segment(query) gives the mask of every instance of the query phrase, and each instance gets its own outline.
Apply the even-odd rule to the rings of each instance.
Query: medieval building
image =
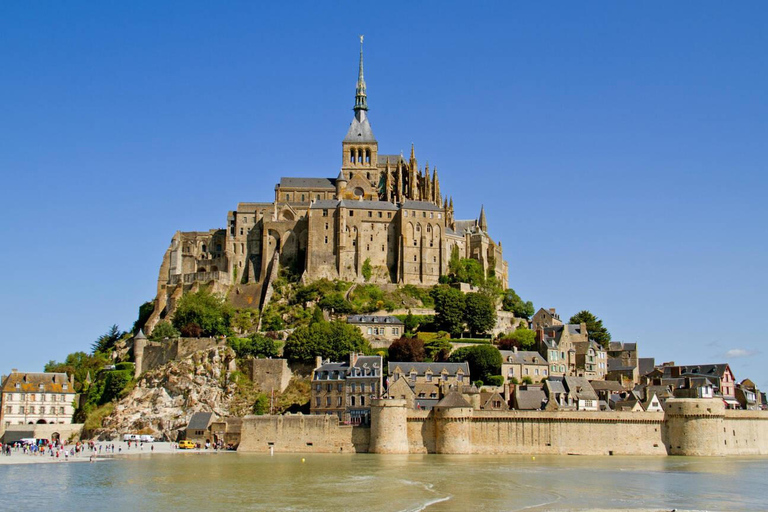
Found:
[[[212,283],[217,291],[227,291],[231,285],[238,285],[239,299],[249,298],[240,304],[258,306],[266,292],[265,283],[279,266],[290,269],[306,281],[324,278],[361,282],[366,260],[371,269],[370,282],[423,285],[436,285],[440,276],[446,274],[452,251],[457,251],[460,257],[477,259],[488,275],[495,275],[506,289],[508,281],[508,265],[503,259],[501,244],[490,239],[485,213],[481,207],[478,219],[459,220],[454,217],[454,201],[442,193],[437,168],[420,168],[412,145],[409,156],[381,154],[369,120],[361,38],[360,58],[353,119],[341,145],[341,166],[335,178],[283,177],[276,186],[273,202],[240,203],[236,210],[228,213],[226,228],[200,232],[176,232],[163,259],[158,281],[158,296],[154,315],[148,324],[153,327],[170,303],[195,284]]]

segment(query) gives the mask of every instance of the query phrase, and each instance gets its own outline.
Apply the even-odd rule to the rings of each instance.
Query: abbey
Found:
[[[501,244],[491,239],[485,214],[481,207],[478,219],[461,220],[455,219],[453,200],[442,193],[437,168],[420,168],[412,145],[410,156],[381,154],[369,120],[361,38],[360,58],[353,119],[341,146],[341,166],[335,178],[282,178],[276,186],[273,202],[240,203],[236,210],[228,213],[226,228],[200,232],[176,232],[165,255],[158,278],[158,297],[150,327],[172,300],[188,288],[204,283],[213,283],[218,291],[225,291],[232,285],[237,285],[254,300],[247,303],[257,306],[266,290],[265,282],[280,266],[291,269],[307,282],[323,278],[362,282],[364,265],[371,268],[370,282],[423,285],[433,285],[445,274],[452,254],[477,260],[489,276],[494,274],[504,287],[508,287],[508,265],[503,259]]]

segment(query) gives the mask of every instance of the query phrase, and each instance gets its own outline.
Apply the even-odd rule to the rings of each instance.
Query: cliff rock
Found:
[[[172,440],[176,439],[178,431],[185,428],[191,415],[196,412],[212,412],[220,417],[226,417],[230,412],[230,405],[238,387],[230,379],[230,373],[236,369],[236,355],[230,347],[218,346],[196,352],[181,360],[173,361],[145,373],[129,393],[117,403],[112,413],[103,420],[102,427],[94,434],[101,438],[112,438],[127,433],[151,433]]]

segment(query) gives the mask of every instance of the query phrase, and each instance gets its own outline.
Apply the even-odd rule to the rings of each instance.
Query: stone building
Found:
[[[9,376],[3,376],[0,409],[0,432],[10,425],[31,424],[71,424],[75,408],[74,403],[77,395],[74,389],[74,380],[67,377],[65,373],[20,372],[14,368]]]
[[[311,414],[324,414],[335,415],[340,420],[346,423],[357,424],[368,424],[370,420],[370,409],[372,400],[381,396],[383,392],[382,356],[367,356],[351,353],[349,361],[342,362],[318,361],[312,375],[310,408]]]
[[[589,380],[604,380],[608,371],[607,363],[608,359],[606,350],[598,343],[591,340],[584,342],[577,342],[573,344],[576,351],[576,361],[577,375],[585,377]]]
[[[243,202],[228,214],[226,228],[197,232],[176,232],[164,256],[159,272],[154,312],[146,324],[148,329],[171,313],[182,294],[206,283],[215,292],[226,292],[234,283],[237,306],[258,308],[265,299],[269,281],[279,266],[288,268],[308,281],[325,278],[364,282],[363,267],[367,262],[371,269],[370,282],[433,285],[446,273],[451,253],[456,250],[460,256],[477,260],[487,274],[495,275],[504,287],[508,287],[508,264],[503,260],[502,246],[491,238],[485,212],[481,207],[478,219],[462,220],[454,218],[454,202],[441,189],[437,168],[419,165],[412,145],[409,156],[380,153],[368,116],[367,96],[361,46],[353,119],[342,142],[340,169],[333,172],[334,177],[283,177],[275,187],[272,202]]]
[[[516,379],[517,383],[522,383],[526,377],[530,378],[531,383],[538,383],[549,376],[549,365],[546,359],[537,352],[533,351],[520,351],[515,348],[510,351],[500,351],[502,358],[501,372],[505,383]]]
[[[347,317],[347,323],[354,325],[360,329],[363,336],[370,341],[386,341],[386,347],[393,341],[399,339],[404,334],[404,323],[395,316],[385,315],[351,315]]]
[[[586,326],[583,322],[582,324],[558,324],[540,326],[536,335],[539,352],[545,357],[550,367],[548,373],[552,376],[577,375],[577,344],[589,342]]]

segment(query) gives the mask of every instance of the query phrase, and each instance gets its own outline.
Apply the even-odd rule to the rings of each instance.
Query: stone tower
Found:
[[[371,405],[371,424],[369,453],[404,454],[409,453],[409,447],[407,429],[407,416],[406,401],[401,399],[374,399]]]
[[[144,351],[148,341],[141,328],[138,334],[134,338],[133,350],[134,354],[135,371],[134,378],[138,378],[142,372]]]
[[[725,410],[723,400],[707,399],[668,399],[665,405],[668,452],[671,455],[700,456],[710,456],[723,455],[728,451],[724,434],[724,422]]]
[[[433,408],[436,427],[435,449],[437,454],[463,454],[472,452],[471,429],[471,423],[473,412],[472,406],[456,391],[451,391]]]

